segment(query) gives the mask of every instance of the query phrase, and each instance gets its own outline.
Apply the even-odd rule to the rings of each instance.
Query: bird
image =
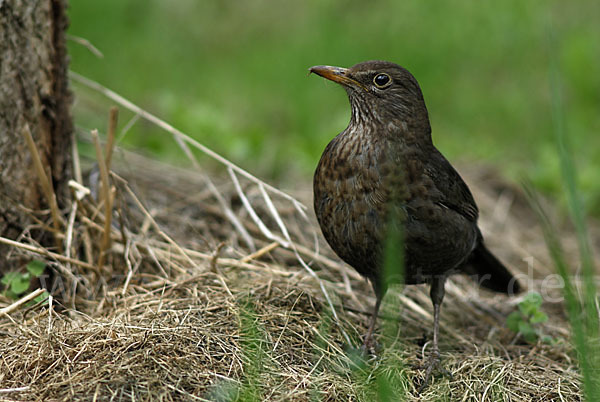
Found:
[[[430,356],[422,368],[426,370],[424,384],[428,382],[434,369],[441,364],[438,344],[440,311],[445,292],[444,287],[447,277],[457,272],[472,276],[482,287],[501,293],[516,294],[522,289],[516,278],[485,245],[478,223],[479,210],[468,186],[446,158],[434,146],[428,112],[420,86],[408,70],[392,62],[373,60],[359,63],[349,68],[320,65],[309,67],[310,72],[341,85],[346,91],[352,109],[349,125],[328,143],[318,163],[313,179],[314,209],[323,235],[336,254],[371,283],[376,298],[362,347],[363,351],[371,350],[379,308],[389,285],[397,282],[407,284],[430,283],[430,295],[433,306],[433,338]],[[399,271],[386,267],[386,255],[399,255]]]

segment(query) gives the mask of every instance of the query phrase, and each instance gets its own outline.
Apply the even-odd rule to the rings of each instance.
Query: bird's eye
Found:
[[[382,73],[380,73],[375,76],[373,80],[374,84],[379,88],[384,88],[390,85],[391,81],[391,79],[389,75]]]

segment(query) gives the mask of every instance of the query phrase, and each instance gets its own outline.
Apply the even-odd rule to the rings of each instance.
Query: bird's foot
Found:
[[[361,353],[363,356],[367,356],[370,354],[376,354],[379,349],[380,349],[380,345],[375,340],[373,337],[369,337],[365,339],[360,349]]]
[[[433,373],[436,368],[443,374],[451,378],[452,378],[452,374],[447,370],[441,366],[441,359],[439,351],[436,347],[431,352],[431,353],[425,364],[421,366],[416,367],[417,370],[425,370],[425,378],[421,385],[419,386],[418,391],[419,394],[426,388],[430,381]]]

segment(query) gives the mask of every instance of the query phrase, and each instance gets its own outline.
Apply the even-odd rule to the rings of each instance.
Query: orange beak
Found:
[[[321,65],[319,66],[314,66],[309,69],[309,74],[314,73],[322,77],[345,86],[349,86],[362,89],[368,92],[368,90],[364,85],[353,79],[349,77],[348,73],[349,69],[345,68],[332,66]]]

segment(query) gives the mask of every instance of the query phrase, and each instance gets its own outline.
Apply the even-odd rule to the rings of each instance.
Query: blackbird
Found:
[[[433,144],[428,113],[419,84],[409,71],[394,63],[383,61],[367,61],[348,68],[315,65],[308,71],[340,84],[346,91],[351,105],[351,117],[348,127],[333,139],[324,150],[314,176],[314,209],[324,236],[337,255],[371,282],[376,296],[376,301],[363,345],[364,351],[372,347],[374,329],[380,304],[389,284],[395,282],[410,284],[429,283],[434,315],[432,352],[426,364],[425,384],[440,361],[438,341],[440,306],[444,296],[444,284],[450,274],[460,272],[471,275],[485,288],[510,294],[519,292],[520,285],[510,272],[486,247],[477,224],[478,208],[468,187],[457,172]],[[401,251],[403,266],[400,275],[384,275],[384,253],[390,245],[386,240],[391,239],[392,227],[399,232],[397,248]]]

